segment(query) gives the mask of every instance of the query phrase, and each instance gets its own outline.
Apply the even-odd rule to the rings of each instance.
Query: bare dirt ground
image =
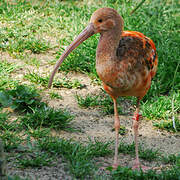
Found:
[[[82,89],[57,89],[53,88],[53,90],[64,98],[61,100],[53,100],[48,97],[48,92],[52,90],[45,89],[42,94],[43,98],[43,101],[48,102],[49,105],[56,108],[65,108],[75,115],[75,118],[71,124],[71,127],[82,130],[79,132],[68,132],[64,131],[58,132],[53,131],[52,135],[67,139],[71,139],[82,142],[86,143],[88,140],[88,138],[95,139],[106,142],[107,141],[111,141],[115,139],[115,134],[112,130],[114,121],[113,115],[104,116],[98,108],[89,108],[87,109],[79,107],[75,98],[75,94],[79,94],[83,96],[90,94],[97,94],[101,93],[101,86],[96,85],[92,84],[90,79],[87,75],[76,73],[70,73],[66,76],[71,79],[78,79],[81,83],[86,85],[86,87]],[[176,133],[171,133],[157,129],[152,125],[152,121],[145,120],[145,117],[141,122],[139,130],[139,142],[144,144],[146,148],[151,148],[155,150],[159,150],[163,154],[175,154],[179,153],[180,149],[180,134]],[[58,159],[56,166],[50,167],[44,167],[40,169],[35,168],[22,170],[16,167],[10,162],[8,166],[8,170],[10,175],[20,175],[23,177],[30,177],[34,180],[36,179],[45,180],[69,179],[73,179],[70,175],[69,171],[67,168],[67,162],[64,162],[63,159]],[[52,55],[46,55],[39,57],[41,64],[40,68],[38,70],[33,67],[28,65],[21,61],[13,58],[6,54],[3,54],[3,57],[8,61],[19,65],[22,67],[13,74],[13,77],[19,79],[24,82],[23,76],[29,71],[39,72],[41,75],[50,73],[53,67],[48,64],[48,60],[52,58]],[[121,106],[125,112],[129,112],[129,116],[120,116],[121,125],[125,126],[127,130],[126,134],[122,136],[120,134],[120,139],[127,143],[131,143],[133,141],[132,120],[133,107],[127,102],[125,102],[119,106]],[[120,165],[129,167],[132,166],[133,161],[132,157],[128,155],[124,155],[120,153],[119,156],[119,161]],[[96,161],[104,166],[108,166],[112,164],[113,160],[112,156],[109,157],[97,158]],[[142,163],[151,167],[155,167],[159,168],[164,165],[151,162],[151,163],[144,161]],[[62,78],[64,75],[60,73],[56,74],[56,78]]]

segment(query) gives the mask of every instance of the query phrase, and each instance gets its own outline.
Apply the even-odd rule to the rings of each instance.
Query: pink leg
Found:
[[[133,119],[133,124],[134,134],[135,150],[136,157],[135,162],[132,168],[133,169],[138,169],[138,171],[141,167],[142,170],[146,170],[150,168],[144,166],[140,164],[139,158],[138,147],[138,135],[139,119],[139,108],[140,100],[138,97],[137,102],[136,111],[135,111]]]
[[[115,170],[118,166],[118,153],[119,139],[119,134],[120,122],[118,114],[117,106],[117,102],[116,99],[113,98],[114,104],[114,115],[115,119],[114,124],[116,136],[115,147],[115,151],[114,160],[113,167]]]
[[[134,113],[133,122],[134,136],[135,146],[135,150],[136,156],[135,163],[133,167],[133,169],[139,169],[140,167],[139,157],[138,148],[138,133],[139,119],[139,102],[137,102],[136,112]]]

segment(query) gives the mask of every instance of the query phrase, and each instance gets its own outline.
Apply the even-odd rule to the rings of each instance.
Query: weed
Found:
[[[4,129],[4,127],[3,127],[6,123],[8,119],[8,115],[5,113],[0,113],[0,124],[1,122],[0,127],[2,129]]]
[[[13,72],[16,68],[17,70],[17,66],[13,64],[9,63],[4,60],[5,61],[1,61],[0,64],[0,74],[3,75],[7,73],[10,73]]]
[[[99,98],[99,96],[93,95],[88,94],[84,99],[81,95],[76,95],[75,97],[77,101],[79,106],[87,108],[90,107],[94,107],[100,105]]]
[[[70,81],[70,80],[65,78],[61,80],[62,81],[57,80],[53,82],[53,87],[60,88],[66,88],[70,89],[73,88],[77,88],[81,89],[85,87],[86,86],[82,84],[77,80]],[[40,76],[36,73],[28,73],[30,74],[26,74],[25,77],[27,79],[34,83],[39,84],[40,84],[45,87],[47,87],[49,79],[49,77],[42,77]]]
[[[109,148],[110,143],[102,143],[97,141],[93,142],[91,141],[89,142],[91,143],[86,146],[82,145],[81,143],[69,141],[63,139],[51,138],[44,138],[38,141],[39,145],[40,148],[50,153],[62,156],[67,160],[69,161],[69,164],[71,172],[76,178],[81,178],[81,179],[93,173],[94,168],[95,168],[93,164],[92,159],[95,155],[97,157],[106,155],[110,153],[111,151]]]
[[[64,129],[68,129],[69,124],[70,122],[73,118],[73,116],[68,112],[60,109],[56,110],[55,109],[44,106],[43,108],[33,109],[33,113],[28,113],[24,116],[21,119],[21,123],[22,123],[24,127],[29,128],[35,129],[43,127],[49,128],[53,128],[57,130]]]
[[[87,108],[90,107],[100,107],[101,111],[105,114],[107,115],[108,114],[114,114],[114,108],[112,99],[108,96],[110,95],[105,94],[101,95],[91,95],[89,94],[85,97],[80,96],[82,95],[76,95],[75,98],[77,99],[78,103],[79,106]],[[122,114],[122,111],[120,107],[118,107],[118,110],[119,114]]]
[[[73,80],[71,81],[65,78],[60,81],[56,81],[53,83],[53,87],[60,88],[66,88],[70,89],[74,88],[81,89],[85,87],[86,86],[82,84],[77,80]]]
[[[152,161],[158,158],[159,153],[158,150],[149,149],[145,149],[141,148],[140,149],[139,157],[143,159],[151,162]]]
[[[169,155],[166,157],[167,156],[163,156],[161,157],[161,161],[162,161],[167,164],[170,164],[168,163],[173,164],[175,165],[176,163],[178,167],[180,165],[179,161],[180,163],[180,155],[178,155],[176,156],[175,154],[171,154]]]
[[[52,161],[52,158],[49,157],[49,154],[37,151],[37,152],[22,154],[22,153],[18,156],[17,161],[17,162],[20,166],[22,168],[29,168],[27,167],[35,168],[45,166],[50,166]]]
[[[180,121],[177,119],[175,119],[176,129],[176,131],[173,126],[173,121],[171,120],[162,120],[159,122],[155,122],[153,125],[161,129],[166,130],[170,132],[174,132],[179,131],[180,133]]]
[[[82,95],[76,95],[75,98],[77,99],[78,103],[79,106],[87,108],[90,107],[99,107],[103,114],[114,114],[114,107],[112,99],[108,96],[110,95],[105,94],[99,95],[91,95],[89,94],[85,97],[80,96]],[[122,114],[122,111],[120,107],[118,107],[118,110],[119,114]],[[118,101],[119,103],[120,99],[119,97]]]
[[[22,58],[26,64],[36,66],[38,69],[40,66],[40,62],[36,57],[32,57],[34,58],[27,56],[29,55],[24,55],[26,56],[22,56]],[[20,56],[19,58],[21,59]]]
[[[22,142],[22,140],[20,136],[19,137],[19,132],[22,131],[22,126],[20,126],[18,122],[16,121],[18,120],[16,120],[12,122],[9,121],[9,115],[5,113],[1,113],[0,111],[0,137],[3,141],[5,146],[6,151],[9,151],[18,147]]]
[[[39,39],[36,39],[31,37],[31,39],[27,39],[21,38],[23,39],[19,38],[16,42],[17,43],[13,43],[14,41],[9,40],[10,45],[11,46],[7,47],[8,51],[12,52],[11,53],[15,52],[16,53],[20,53],[24,51],[25,50],[29,50],[33,53],[40,54],[38,53],[44,52],[49,49],[49,47],[48,42],[45,42]]]
[[[48,136],[51,132],[51,128],[43,128],[39,127],[35,129],[36,128],[30,128],[32,127],[28,126],[28,130],[26,132],[27,134],[35,139],[43,138],[44,137]]]
[[[125,128],[126,127],[121,125],[119,129],[119,134],[121,135],[125,135],[127,133],[127,129]],[[115,131],[115,128],[113,128],[112,131]]]
[[[18,69],[19,67],[16,65],[9,63],[4,60],[0,61],[0,80],[1,78],[0,83],[0,90],[3,90],[5,88],[14,87],[17,83],[17,81],[15,80],[10,79],[10,73],[11,73]]]
[[[62,96],[57,93],[53,92],[50,92],[49,94],[51,99],[62,99]]]
[[[153,179],[154,180],[178,180],[180,176],[180,170],[176,167],[171,168],[173,169],[167,170],[163,170],[163,171],[159,173],[153,170],[150,170],[144,173],[141,169],[141,171],[133,171],[132,169],[128,168],[126,168],[118,166],[117,170],[113,172],[111,168],[108,169],[111,171],[112,178],[110,179],[121,180],[125,180],[130,179],[135,180],[139,179],[138,180],[142,179],[145,180]]]
[[[169,96],[165,96],[155,97],[150,100],[147,101],[143,103],[142,108],[143,115],[150,119],[165,119],[167,120],[172,117],[172,111],[171,102],[174,95],[174,112],[177,113],[180,111],[180,92],[178,91],[179,92],[170,93],[170,95]]]
[[[31,80],[29,81],[37,84],[41,84],[43,86],[47,87],[47,86],[49,79],[48,77],[43,77],[38,74],[33,72],[33,73],[26,74],[24,77],[26,79]]]
[[[11,177],[13,176],[9,176],[7,177],[8,179],[9,180],[30,180],[27,178],[22,178],[18,176],[14,175],[16,176]]]
[[[89,141],[87,146],[86,147],[88,155],[88,156],[92,157],[91,156],[94,158],[95,157],[103,157],[108,155],[112,153],[112,149],[111,151],[110,146],[113,143],[111,142],[106,142],[108,143],[101,142],[96,139],[95,138],[93,142],[89,137]]]
[[[36,38],[29,33],[25,34],[24,33],[21,29],[16,28],[16,30],[12,30],[12,29],[6,27],[6,28],[0,30],[5,34],[2,34],[0,37],[0,43],[2,44],[0,47],[0,49],[5,50],[11,53],[21,53],[27,50],[32,51],[30,52],[38,54],[46,51],[50,49],[50,44],[43,39],[40,39]]]
[[[47,139],[42,139],[39,143],[40,148],[54,154],[58,154],[65,157],[69,162],[71,172],[73,173],[75,177],[83,177],[91,172],[91,170],[93,167],[93,165],[89,158],[88,160],[87,157],[88,153],[85,153],[84,148],[78,143],[73,143],[70,141],[54,139],[50,138],[50,139],[45,138]]]
[[[11,122],[9,120],[9,115],[5,113],[0,113],[0,127],[1,131],[9,131],[18,133],[18,132],[22,130],[22,128],[18,121],[18,119],[15,120]]]
[[[11,151],[9,150],[15,149],[23,142],[22,138],[19,136],[17,132],[11,132],[7,130],[6,131],[2,131],[4,132],[0,134],[0,138],[1,138],[4,144],[4,147],[6,151]]]
[[[179,169],[180,167],[180,153],[179,153],[176,158],[176,165]]]
[[[145,160],[150,161],[151,161],[157,158],[159,154],[159,153],[156,149],[155,151],[151,149],[144,149],[140,143],[139,146],[139,157]],[[121,141],[119,144],[118,152],[119,151],[121,153],[135,155],[135,145],[134,143],[130,144],[127,144]]]
[[[32,112],[32,109],[35,108],[39,107],[39,108],[45,105],[45,103],[41,102],[41,98],[40,95],[35,88],[29,86],[23,85],[17,85],[16,88],[15,88],[11,90],[5,90],[0,92],[0,105],[4,107],[11,106],[12,109],[18,110],[22,112]]]

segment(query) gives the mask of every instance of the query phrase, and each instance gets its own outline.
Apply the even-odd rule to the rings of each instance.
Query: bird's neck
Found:
[[[99,77],[105,84],[110,84],[109,81],[110,83],[112,79],[111,78],[113,77],[115,72],[113,71],[117,68],[114,67],[118,66],[119,61],[117,61],[117,54],[116,56],[117,49],[119,45],[119,40],[120,42],[122,30],[119,28],[115,28],[111,30],[113,31],[108,31],[101,34],[97,49],[96,56],[96,70]]]
[[[96,57],[97,61],[106,61],[116,59],[116,53],[119,43],[121,36],[122,30],[118,29],[115,28],[110,31],[104,32],[101,34],[97,49],[96,53]]]

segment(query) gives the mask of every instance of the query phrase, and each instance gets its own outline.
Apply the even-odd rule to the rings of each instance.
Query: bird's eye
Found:
[[[102,19],[98,19],[98,21],[100,24],[103,20]]]

